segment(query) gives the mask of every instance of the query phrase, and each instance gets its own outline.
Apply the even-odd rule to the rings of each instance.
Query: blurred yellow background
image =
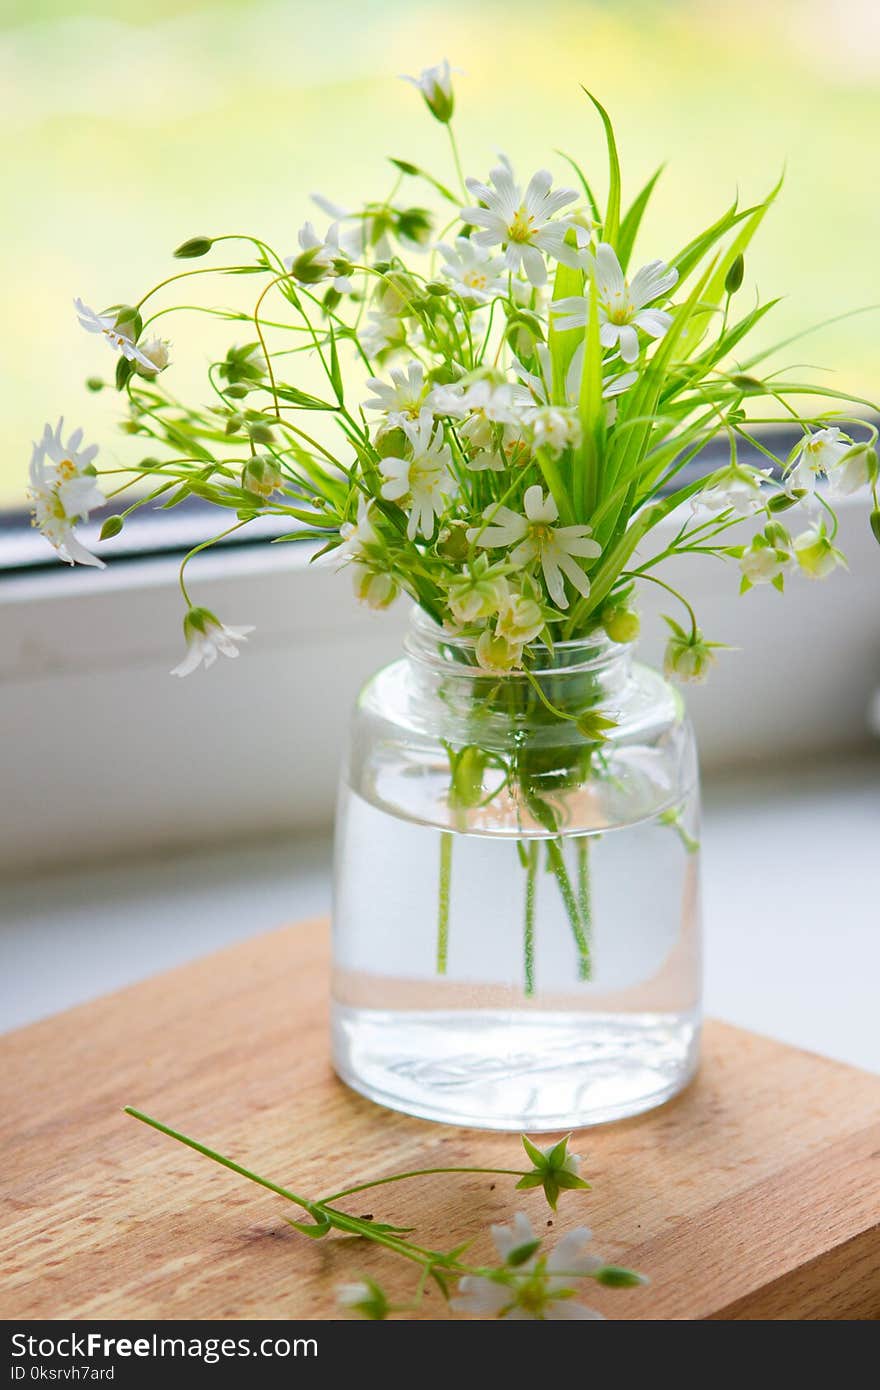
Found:
[[[84,376],[112,370],[103,344],[79,331],[70,301],[77,294],[96,307],[133,299],[174,268],[171,248],[196,232],[255,231],[289,252],[315,189],[347,205],[389,190],[388,154],[410,158],[451,179],[444,133],[426,114],[415,91],[395,78],[446,56],[460,69],[456,123],[467,172],[484,173],[502,147],[525,174],[545,162],[563,176],[557,146],[576,156],[601,192],[606,184],[601,130],[578,89],[582,81],[609,107],[616,123],[629,197],[661,160],[670,161],[639,242],[643,259],[668,256],[732,199],[763,196],[786,163],[787,183],[748,260],[747,290],[786,297],[762,331],[770,341],[815,320],[880,299],[876,252],[880,205],[875,171],[880,112],[880,9],[875,0],[690,0],[546,0],[542,3],[448,0],[441,4],[334,0],[155,0],[136,6],[108,0],[5,0],[0,27],[0,67],[6,198],[0,231],[6,310],[0,360],[6,445],[0,457],[0,505],[22,503],[31,437],[60,412],[101,442],[105,459],[125,456],[116,397],[86,393]],[[877,398],[879,316],[864,315],[798,344],[792,360],[836,368],[822,380]],[[173,328],[183,380],[203,366],[210,329],[193,315]]]

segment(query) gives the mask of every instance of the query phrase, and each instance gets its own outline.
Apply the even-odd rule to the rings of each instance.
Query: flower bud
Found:
[[[640,631],[640,619],[636,612],[624,606],[610,605],[603,610],[601,617],[602,626],[608,637],[614,642],[623,644],[635,641]]]
[[[771,513],[777,513],[785,511],[794,506],[806,496],[806,491],[802,489],[794,489],[791,493],[781,492],[775,494],[767,501],[767,510]]]
[[[91,376],[86,379],[86,386],[89,391],[95,393],[99,392],[104,388],[106,384],[102,378]]]
[[[281,486],[283,476],[279,465],[271,455],[256,455],[250,459],[243,469],[241,477],[242,486],[245,490],[262,498],[267,498]]]
[[[666,621],[672,632],[666,648],[664,659],[664,673],[668,678],[673,676],[683,681],[702,682],[707,678],[710,669],[715,660],[714,649],[724,644],[707,642],[699,628],[687,632],[667,616]]]
[[[726,295],[731,295],[737,291],[742,285],[744,277],[744,258],[742,252],[736,256],[729,269],[725,278],[724,287]]]
[[[202,236],[197,236],[187,240],[176,249],[173,254],[175,258],[184,259],[197,258],[205,255],[213,247],[213,239]]]
[[[426,244],[430,239],[432,228],[432,221],[430,213],[426,209],[418,207],[412,207],[401,212],[397,217],[397,231],[399,235],[421,246]]]
[[[353,564],[352,569],[353,588],[357,598],[375,610],[381,610],[391,606],[398,594],[398,586],[390,574],[373,571],[359,564]]]
[[[601,1285],[614,1288],[625,1288],[645,1285],[648,1281],[646,1276],[622,1267],[607,1265],[596,1271],[592,1277]]]
[[[880,509],[873,509],[870,515],[870,524],[872,532],[879,545],[880,543]]]
[[[442,529],[436,548],[439,555],[454,562],[462,562],[466,557],[470,548],[470,544],[467,538],[468,523],[461,521],[454,521]]]
[[[403,78],[418,88],[431,114],[441,123],[448,124],[454,112],[454,95],[451,79],[451,68],[447,59],[440,64],[424,69],[418,77]]]
[[[323,246],[309,247],[300,253],[293,261],[291,267],[291,273],[301,284],[316,284],[327,277],[327,266]]]
[[[521,664],[522,648],[517,644],[511,645],[503,636],[499,636],[487,629],[480,636],[475,645],[475,653],[478,664],[486,671],[492,674],[506,674]]]
[[[113,515],[105,519],[100,532],[99,539],[104,540],[117,536],[123,529],[124,521],[122,517],[118,515]]]
[[[808,578],[819,579],[827,577],[839,565],[845,566],[845,560],[841,552],[834,547],[823,529],[810,528],[794,539],[794,553],[799,565]]]

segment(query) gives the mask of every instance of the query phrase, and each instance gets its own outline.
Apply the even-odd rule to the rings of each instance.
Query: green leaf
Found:
[[[571,1137],[571,1132],[556,1143],[546,1156],[547,1164],[551,1167],[559,1167],[564,1163],[567,1157],[567,1147]]]
[[[600,492],[603,448],[605,441],[605,403],[602,397],[602,346],[599,340],[599,296],[595,275],[590,274],[590,310],[584,330],[584,360],[578,404],[581,426],[581,441],[577,461],[581,471],[580,491],[581,517],[586,518],[591,516]]]
[[[344,404],[344,388],[338,355],[335,331],[331,322],[329,326],[329,340],[330,354],[329,377],[340,406]]]
[[[285,1218],[286,1224],[288,1224],[303,1234],[313,1239],[320,1239],[327,1235],[331,1229],[331,1223],[328,1221],[323,1221],[316,1224],[300,1222],[289,1218]]]
[[[599,223],[601,219],[597,201],[590,185],[581,167],[573,158],[563,151],[556,150],[557,154],[567,162],[576,174],[589,204],[594,221]]]
[[[620,228],[617,251],[622,270],[626,271],[645,210],[657,182],[666,165],[661,164],[637,196],[623,218]]]
[[[620,221],[621,184],[619,159],[611,120],[606,110],[587,88],[583,87],[585,94],[593,104],[600,115],[605,131],[608,150],[609,170],[609,190],[603,229],[603,239],[617,249]]]
[[[403,174],[410,177],[417,177],[423,179],[445,198],[457,206],[461,205],[460,201],[454,193],[427,171],[405,160],[389,157],[389,162]]]

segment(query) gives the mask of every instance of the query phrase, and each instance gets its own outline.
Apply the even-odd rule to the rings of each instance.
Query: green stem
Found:
[[[453,839],[451,831],[441,832],[437,936],[437,974],[444,975],[447,971],[452,857]]]
[[[537,840],[532,840],[527,847],[527,864],[524,931],[524,993],[528,998],[535,994],[535,911],[539,846]]]
[[[580,917],[578,905],[564,860],[559,839],[547,840],[547,856],[550,867],[556,878],[577,948],[579,960],[579,979],[588,980],[591,974],[590,948]]]
[[[579,909],[590,960],[592,960],[592,946],[593,924],[590,865],[589,858],[590,843],[588,836],[580,836],[575,840],[577,860],[578,898]]]
[[[172,1138],[230,1170],[300,1206],[310,1214],[316,1204],[256,1174],[209,1148],[137,1110],[131,1107],[124,1107],[124,1112],[167,1136]]]
[[[477,1173],[520,1177],[524,1176],[522,1170],[512,1170],[474,1166],[462,1167],[452,1166],[413,1170],[358,1184],[323,1198],[316,1205],[326,1206],[348,1196],[398,1181],[416,1177],[445,1173]]]

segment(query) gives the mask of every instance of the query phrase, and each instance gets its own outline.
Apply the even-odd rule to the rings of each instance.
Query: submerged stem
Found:
[[[526,851],[526,883],[524,933],[524,994],[530,998],[535,992],[535,916],[538,858],[539,849],[537,840],[531,840]]]
[[[441,831],[437,935],[437,973],[443,975],[447,969],[452,857],[453,837],[450,831]]]
[[[578,973],[581,980],[588,980],[591,975],[590,947],[580,915],[579,907],[563,857],[560,840],[547,840],[547,855],[549,865],[556,878],[578,952]]]
[[[592,945],[593,925],[591,879],[589,856],[590,851],[589,836],[580,836],[575,841],[577,858],[578,904],[589,957],[592,961]]]

